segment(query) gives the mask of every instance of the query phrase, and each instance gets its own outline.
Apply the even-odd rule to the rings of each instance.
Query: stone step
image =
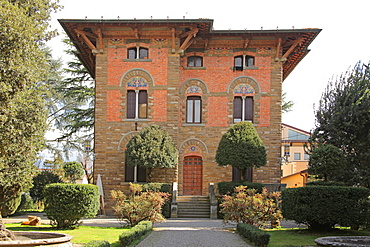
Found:
[[[178,213],[178,217],[181,218],[210,218],[210,204],[209,197],[201,196],[179,196],[177,199]]]

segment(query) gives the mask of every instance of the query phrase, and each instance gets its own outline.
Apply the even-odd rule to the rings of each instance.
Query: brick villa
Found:
[[[178,167],[171,169],[155,169],[151,181],[168,183],[177,182],[179,195],[208,195],[208,184],[240,179],[240,174],[230,167],[219,167],[215,161],[215,153],[221,137],[233,123],[252,120],[267,150],[268,158],[267,165],[249,172],[248,176],[252,181],[267,184],[280,184],[281,130],[282,83],[309,51],[308,47],[321,30],[316,29],[266,30],[213,30],[213,19],[116,20],[62,19],[60,23],[80,53],[79,57],[96,82],[95,135],[94,151],[96,156],[94,164],[94,176],[101,175],[106,196],[113,189],[124,189],[130,181],[142,182],[148,179],[144,169],[134,167],[125,163],[124,149],[129,140],[146,125],[158,124],[171,135],[179,151]],[[106,201],[110,202],[108,195]]]

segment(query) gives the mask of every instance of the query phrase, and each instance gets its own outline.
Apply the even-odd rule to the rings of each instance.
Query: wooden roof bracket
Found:
[[[140,38],[140,37],[139,33],[138,28],[134,28],[134,32],[135,38],[139,40]]]
[[[279,62],[280,60],[279,55],[280,57],[280,53],[282,42],[282,38],[280,37],[279,36],[276,50],[275,61],[275,62]]]
[[[288,56],[292,53],[295,48],[302,43],[304,39],[301,37],[297,39],[296,40],[284,55],[282,56],[281,61],[284,62],[286,61]]]
[[[206,50],[208,47],[209,43],[209,39],[207,39],[205,40],[204,49]]]
[[[244,41],[244,47],[243,45],[244,49],[248,49],[247,48],[249,44],[249,38],[246,38]]]
[[[75,30],[75,31],[78,37],[81,37],[85,44],[91,49],[93,54],[95,54],[99,53],[97,48],[95,47],[87,36],[92,36],[92,34],[76,29]]]
[[[99,42],[99,53],[103,53],[103,37],[101,29],[99,28],[97,31],[98,40]]]
[[[185,50],[195,41],[193,40],[189,45],[189,41],[190,42],[192,38],[195,38],[199,30],[198,28],[196,28],[192,29],[192,30],[188,32],[188,35],[184,42],[182,43],[179,49],[179,53],[181,56],[184,55]]]

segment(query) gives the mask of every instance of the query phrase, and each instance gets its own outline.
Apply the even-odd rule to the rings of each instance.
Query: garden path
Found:
[[[237,225],[233,224],[223,225],[222,220],[216,219],[169,219],[165,222],[155,224],[152,232],[136,246],[139,247],[156,247],[171,246],[175,247],[179,246],[206,247],[212,247],[216,246],[220,247],[237,246],[250,246],[242,238],[239,234],[233,231]]]

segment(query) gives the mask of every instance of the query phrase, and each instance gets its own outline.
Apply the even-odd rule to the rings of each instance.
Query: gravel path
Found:
[[[154,230],[143,240],[136,246],[141,247],[163,247],[168,246],[175,247],[179,246],[183,247],[187,246],[196,247],[223,247],[234,246],[232,247],[241,246],[251,246],[241,238],[238,233],[231,231],[235,229],[235,225],[223,225],[222,220],[214,219],[168,219],[166,222],[154,225]]]

